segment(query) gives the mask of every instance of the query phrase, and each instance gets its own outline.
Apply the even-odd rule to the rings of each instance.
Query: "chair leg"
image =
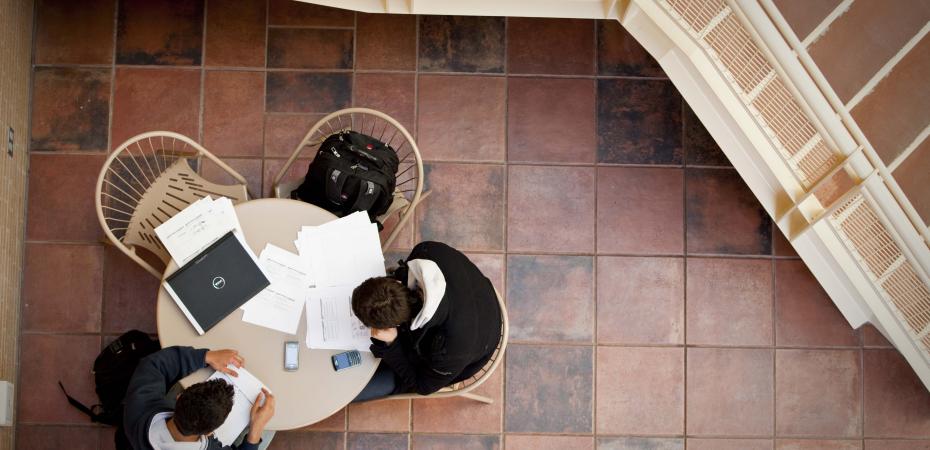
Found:
[[[469,393],[463,393],[459,396],[480,402],[486,404],[493,404],[493,399],[483,396],[475,394]]]

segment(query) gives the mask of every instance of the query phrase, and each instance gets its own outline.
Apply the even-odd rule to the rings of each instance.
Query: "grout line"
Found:
[[[198,142],[205,147],[207,146],[204,140],[205,136],[204,115],[205,117],[205,106],[206,72],[204,68],[204,64],[206,60],[207,21],[208,9],[209,0],[204,0],[203,5],[202,31],[200,71],[200,90],[199,107]],[[198,172],[203,173],[206,165],[201,162],[198,166]],[[198,157],[198,160],[203,160],[203,158]]]
[[[772,288],[771,292],[772,306],[772,315],[771,319],[772,327],[772,338],[771,342],[772,348],[771,352],[772,370],[772,385],[771,389],[772,397],[772,405],[771,409],[772,419],[772,428],[771,435],[772,439],[776,439],[777,429],[777,367],[777,354],[776,350],[777,346],[777,291],[776,267],[774,257],[771,262],[771,270]],[[772,229],[777,229],[773,220]]]
[[[836,6],[833,11],[824,18],[801,42],[802,46],[806,50],[826,33],[828,29],[835,20],[847,12],[850,8],[854,0],[843,0],[843,2]]]
[[[897,156],[894,159],[887,167],[889,172],[893,172],[908,158],[913,154],[916,149],[926,142],[930,133],[930,124],[927,127],[923,129],[907,147]]]
[[[501,294],[505,306],[509,304],[507,293],[508,285],[507,281],[508,273],[508,248],[509,244],[508,231],[509,185],[509,126],[509,77],[505,77],[504,86],[504,164],[502,172],[503,183],[502,190],[502,245],[504,252],[502,259],[502,290]],[[502,435],[506,432],[507,390],[506,391],[508,373],[506,351],[500,367],[504,372],[501,382],[500,390],[501,406],[500,431]],[[506,75],[508,70],[507,59],[509,41],[508,36],[509,18],[505,18],[504,25],[504,70]],[[502,438],[501,445],[506,445]]]
[[[104,153],[108,155],[113,147],[113,128],[115,108],[116,90],[116,70],[117,50],[119,9],[120,5],[118,0],[111,0],[114,2],[113,17],[112,47],[110,64],[105,66],[110,69],[110,75],[109,112],[107,134],[107,145]]]
[[[880,68],[860,89],[844,106],[849,113],[864,99],[871,94],[880,82],[891,74],[896,65],[904,59],[908,54],[930,31],[930,22],[927,22],[914,36],[899,49],[897,53]]]

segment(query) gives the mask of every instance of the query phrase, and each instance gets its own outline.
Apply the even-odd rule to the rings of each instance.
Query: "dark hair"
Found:
[[[180,432],[186,436],[203,435],[211,433],[222,425],[233,406],[234,388],[224,380],[215,379],[192,385],[181,393],[177,400],[173,417],[174,422]]]
[[[395,279],[390,277],[378,277],[368,279],[353,290],[352,299],[353,312],[364,325],[375,328],[386,328],[395,327],[410,320],[413,314],[419,310],[421,301],[417,294]]]

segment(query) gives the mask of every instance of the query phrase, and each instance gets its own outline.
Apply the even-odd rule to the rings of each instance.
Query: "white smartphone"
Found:
[[[284,369],[287,371],[296,371],[298,367],[299,343],[296,341],[285,341],[284,364]]]

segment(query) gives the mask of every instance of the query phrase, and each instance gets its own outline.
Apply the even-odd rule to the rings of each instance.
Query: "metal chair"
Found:
[[[155,234],[154,229],[190,204],[208,195],[229,197],[235,204],[249,199],[245,178],[193,140],[181,134],[165,131],[152,131],[135,136],[121,144],[106,160],[97,179],[95,198],[97,216],[109,241],[156,278],[161,279],[163,273],[156,269],[136,251],[140,248],[145,249],[167,265],[171,258]],[[209,182],[198,175],[195,167],[199,166],[202,156],[214,163],[240,183],[236,185],[221,185]]]
[[[307,147],[315,153],[320,145],[328,136],[336,133],[351,130],[377,138],[392,147],[397,154],[400,163],[397,175],[397,182],[392,203],[387,212],[377,218],[382,224],[397,214],[398,221],[389,235],[382,245],[383,249],[389,248],[400,232],[413,215],[417,205],[428,196],[429,192],[423,194],[423,165],[420,153],[415,141],[409,133],[397,120],[382,112],[366,108],[349,108],[334,112],[322,118],[310,128],[273,181],[273,192],[276,198],[289,198],[291,192],[304,180],[300,178],[284,179],[293,164]]]
[[[404,399],[427,399],[457,397],[462,397],[488,404],[492,404],[493,400],[485,396],[475,394],[471,392],[489,379],[503,360],[508,341],[509,331],[509,324],[506,306],[499,292],[495,289],[500,310],[502,320],[500,341],[493,355],[483,368],[469,379],[458,382],[429,395],[409,394],[401,394],[391,395],[374,401]]]

